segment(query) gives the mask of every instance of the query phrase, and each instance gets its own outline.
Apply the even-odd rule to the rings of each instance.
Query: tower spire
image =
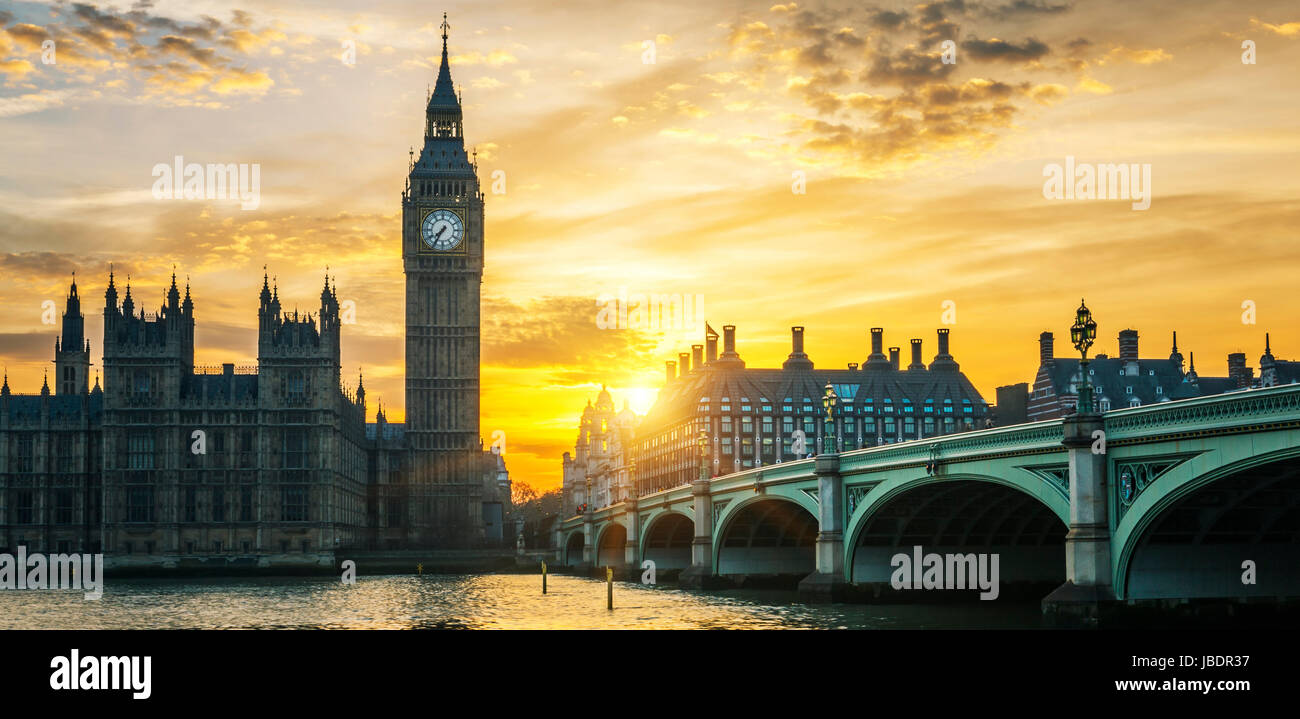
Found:
[[[460,105],[450,74],[448,47],[447,42],[449,26],[444,12],[444,19],[441,26],[443,43],[440,66],[433,91],[428,100],[427,107],[429,111],[453,112],[459,115]],[[436,133],[426,133],[426,136],[441,136]],[[452,136],[459,136],[458,126]],[[438,118],[446,122],[452,118]],[[456,117],[457,125],[460,118]]]

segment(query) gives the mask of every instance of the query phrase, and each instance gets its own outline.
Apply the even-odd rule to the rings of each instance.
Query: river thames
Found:
[[[616,582],[614,611],[607,610],[604,581],[564,575],[550,575],[547,595],[542,595],[538,575],[481,574],[359,577],[351,586],[331,578],[224,578],[179,580],[143,579],[107,580],[101,600],[85,600],[79,591],[0,590],[0,629],[717,629],[803,629],[1038,628],[1040,612],[1038,602],[975,602],[959,605],[813,605],[798,603],[793,591],[771,590],[684,591],[668,585],[655,587]]]

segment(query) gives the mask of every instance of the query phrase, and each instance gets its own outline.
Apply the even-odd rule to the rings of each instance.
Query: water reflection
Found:
[[[807,605],[796,602],[794,593],[776,590],[735,590],[704,593],[624,583],[615,584],[615,611],[607,611],[604,581],[552,574],[547,596],[540,593],[540,578],[532,575],[431,575],[361,577],[350,587],[332,578],[275,578],[107,581],[101,601],[85,601],[77,591],[0,591],[0,627],[32,629],[128,629],[151,628],[250,629],[560,629],[841,628],[1037,628],[1040,614],[1037,603],[981,602],[963,605]]]

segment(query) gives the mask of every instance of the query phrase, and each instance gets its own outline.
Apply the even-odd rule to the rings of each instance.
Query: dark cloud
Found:
[[[1004,19],[1016,15],[1024,14],[1031,15],[1047,15],[1067,12],[1072,9],[1071,3],[1051,4],[1043,0],[1014,0],[1013,2],[1003,5],[989,8],[985,11],[990,16]]]
[[[887,86],[910,87],[932,81],[946,79],[955,69],[955,64],[943,64],[940,54],[926,54],[907,48],[893,56],[883,53],[877,54],[870,67],[862,77],[868,83]]]
[[[966,13],[967,7],[963,0],[947,0],[918,6],[918,24],[922,33],[921,42],[923,47],[928,47],[945,40],[952,40],[957,37],[960,31],[959,25],[950,19],[950,15],[962,15]]]
[[[0,333],[0,355],[5,361],[36,362],[53,358],[53,345],[56,333],[54,328],[48,328],[46,333]],[[33,318],[37,318],[40,312],[33,312]],[[14,391],[20,391],[15,386]]]
[[[851,49],[855,49],[865,47],[866,43],[865,39],[857,36],[851,28],[841,28],[832,35],[833,40],[837,43]]]
[[[841,62],[833,54],[834,48],[851,52],[866,47],[866,40],[856,35],[852,29],[835,24],[841,18],[830,14],[823,16],[810,11],[802,11],[794,16],[793,21],[787,29],[788,33],[806,44],[801,48],[797,60],[800,65],[813,68],[826,67]]]
[[[50,38],[49,32],[44,28],[35,25],[19,23],[7,28],[4,31],[19,44],[29,49],[39,49],[43,41]]]
[[[210,68],[224,63],[223,59],[218,56],[212,49],[200,47],[191,39],[169,35],[161,37],[155,47],[160,54],[173,54],[186,57],[203,67]]]
[[[871,26],[878,29],[893,30],[899,29],[906,23],[908,16],[905,11],[896,11],[880,10],[872,13],[869,17],[868,21]]]
[[[822,42],[806,47],[800,50],[797,62],[801,65],[811,67],[826,67],[835,64],[835,60],[829,52],[828,43]]]
[[[68,277],[79,268],[76,262],[77,256],[69,253],[43,252],[25,252],[21,253],[0,253],[0,269],[5,274],[19,275],[27,279],[47,279],[55,277]]]
[[[93,6],[79,3],[73,5],[73,12],[74,16],[90,27],[98,29],[124,37],[133,37],[136,31],[135,26],[129,21],[110,12],[102,12]]]
[[[1050,53],[1049,46],[1033,38],[1029,38],[1019,45],[998,39],[982,40],[975,38],[971,38],[962,43],[962,49],[976,60],[986,61],[1027,62],[1039,59]]]
[[[927,106],[935,107],[974,103],[995,100],[1004,100],[1011,97],[1017,93],[1026,91],[1030,85],[1026,83],[1018,87],[997,81],[985,83],[967,83],[959,87],[946,84],[932,84],[925,87],[923,93]]]

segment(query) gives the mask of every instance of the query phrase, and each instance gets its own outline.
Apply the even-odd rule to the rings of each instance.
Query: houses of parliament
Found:
[[[326,277],[315,315],[284,312],[277,289],[265,276],[257,301],[257,366],[201,367],[194,364],[195,301],[173,276],[163,306],[148,314],[110,272],[104,296],[103,382],[91,379],[91,353],[78,285],[71,283],[54,354],[54,372],[37,394],[14,394],[5,375],[0,391],[0,552],[104,552],[107,567],[331,566],[340,550],[486,547],[501,543],[510,494],[503,456],[484,449],[479,428],[479,296],[483,267],[484,213],[476,166],[465,154],[460,101],[451,82],[444,21],[442,60],[435,89],[427,101],[422,151],[412,161],[401,197],[405,307],[406,423],[387,423],[381,407],[369,423],[362,377],[353,393],[343,389],[340,360],[342,325],[336,288]]]

